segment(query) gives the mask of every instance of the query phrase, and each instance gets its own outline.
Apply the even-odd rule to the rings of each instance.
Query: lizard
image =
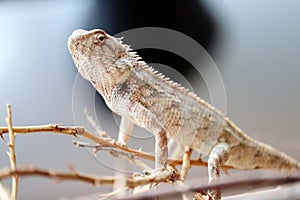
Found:
[[[92,84],[95,89],[101,94],[110,110],[121,116],[118,142],[126,145],[135,124],[154,134],[155,140],[155,169],[162,171],[166,167],[168,158],[167,139],[172,139],[193,149],[208,157],[208,173],[209,183],[219,180],[221,166],[226,165],[238,169],[261,169],[285,171],[300,171],[300,163],[286,154],[264,143],[254,139],[247,135],[227,117],[214,107],[184,87],[166,77],[146,64],[130,47],[122,42],[122,38],[115,38],[99,28],[88,31],[77,28],[68,39],[68,48],[79,73]],[[217,190],[211,190],[209,196],[213,199],[221,199],[221,192]]]

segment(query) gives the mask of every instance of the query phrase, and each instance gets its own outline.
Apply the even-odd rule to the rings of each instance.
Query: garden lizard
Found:
[[[155,169],[162,169],[166,167],[168,158],[167,139],[171,138],[195,150],[208,157],[208,166],[209,182],[219,180],[220,166],[225,165],[238,169],[273,169],[291,171],[300,169],[300,164],[296,160],[266,144],[253,139],[247,135],[222,113],[205,101],[179,84],[162,75],[149,66],[127,45],[123,44],[122,39],[114,37],[99,29],[88,31],[79,29],[74,31],[68,40],[68,47],[79,73],[93,85],[96,90],[100,93],[111,110],[121,116],[121,123],[119,131],[119,143],[126,144],[135,124],[155,134]],[[220,193],[211,194],[213,199],[220,199]]]

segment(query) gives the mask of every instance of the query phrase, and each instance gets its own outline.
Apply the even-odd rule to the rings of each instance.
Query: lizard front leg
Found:
[[[229,145],[225,143],[219,143],[221,144],[217,144],[212,150],[209,156],[208,161],[208,169],[209,181],[210,183],[216,181],[218,181],[220,178],[220,169],[221,165],[225,162],[228,157]],[[219,189],[208,190],[208,194],[211,200],[220,200],[221,198],[221,190]]]
[[[126,145],[128,141],[133,130],[134,124],[131,120],[123,116],[121,118],[120,128],[119,126],[118,140],[118,144],[119,143],[122,145]]]
[[[167,136],[166,132],[158,118],[148,109],[144,107],[144,106],[137,102],[130,107],[129,114],[132,117],[136,124],[146,129],[152,133],[154,134],[155,140],[155,171],[159,171],[167,167],[168,154],[167,141]]]
[[[157,133],[155,133],[155,170],[164,169],[166,169],[167,165],[168,157],[168,152],[167,139],[167,135],[164,129],[163,129]]]

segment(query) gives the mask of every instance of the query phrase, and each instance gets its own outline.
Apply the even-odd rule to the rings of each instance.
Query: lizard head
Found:
[[[129,53],[130,49],[128,45],[122,44],[121,39],[113,37],[106,33],[102,30],[98,29],[87,31],[80,29],[74,31],[68,40],[68,47],[73,59],[75,64],[78,69],[79,73],[86,79],[92,82],[98,81],[99,77],[114,74],[125,71],[119,68],[128,68],[130,65]]]

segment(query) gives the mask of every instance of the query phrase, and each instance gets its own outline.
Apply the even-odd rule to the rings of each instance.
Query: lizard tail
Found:
[[[266,144],[259,142],[257,142],[259,147],[263,147],[258,149],[262,149],[260,158],[261,157],[260,161],[262,162],[262,165],[258,165],[263,169],[277,169],[287,171],[296,171],[300,170],[300,164],[298,161],[284,153]],[[258,152],[257,152],[258,154],[260,153]]]
[[[228,119],[227,123],[229,128],[225,129],[229,132],[223,135],[231,139],[231,144],[229,152],[229,156],[224,164],[231,166],[237,169],[262,169],[286,171],[290,172],[295,171],[300,171],[300,164],[298,161],[284,153],[264,143],[258,141],[252,138],[245,134],[237,127],[230,121]],[[236,140],[237,137],[229,137],[229,136],[237,135],[239,139]]]
[[[261,142],[255,141],[257,140],[252,140],[252,142],[246,144],[242,143],[238,145],[232,147],[230,151],[231,151],[228,160],[224,163],[240,169],[262,169],[286,171],[292,172],[293,171],[300,171],[300,164],[298,161],[284,153],[268,145]]]

